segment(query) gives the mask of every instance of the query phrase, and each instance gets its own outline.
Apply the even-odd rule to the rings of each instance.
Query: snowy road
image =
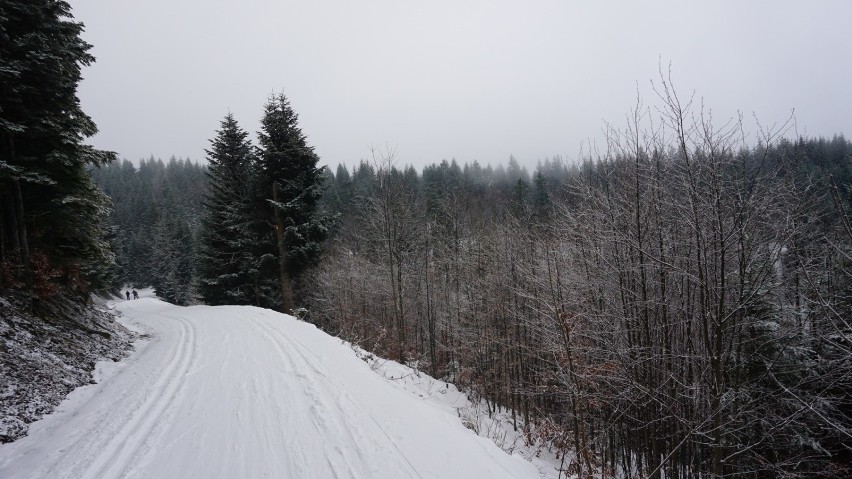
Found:
[[[116,303],[125,324],[150,335],[130,358],[118,364],[100,364],[98,384],[76,390],[55,413],[32,426],[28,437],[0,447],[0,476],[4,478],[314,478],[539,478],[536,468],[521,458],[510,456],[488,441],[462,427],[458,418],[388,384],[338,340],[318,331],[315,327],[271,311],[248,307],[176,307],[151,298]]]

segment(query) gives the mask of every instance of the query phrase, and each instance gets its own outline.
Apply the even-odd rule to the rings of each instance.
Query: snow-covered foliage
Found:
[[[119,360],[128,352],[134,336],[110,314],[95,306],[81,306],[62,300],[39,306],[40,316],[33,315],[13,297],[0,297],[0,386],[0,442],[12,441],[26,434],[30,423],[51,412],[69,392],[80,386],[93,382],[92,375],[96,362],[104,359]]]

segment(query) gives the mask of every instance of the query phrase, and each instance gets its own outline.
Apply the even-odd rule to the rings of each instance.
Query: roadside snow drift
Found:
[[[153,298],[116,302],[123,323],[146,336],[131,357],[120,363],[100,363],[96,376],[100,383],[78,389],[53,414],[32,425],[29,436],[0,447],[0,478],[263,478],[539,478],[536,467],[519,457],[508,455],[491,442],[463,428],[457,416],[428,404],[382,379],[339,340],[289,316],[254,307],[176,307]]]

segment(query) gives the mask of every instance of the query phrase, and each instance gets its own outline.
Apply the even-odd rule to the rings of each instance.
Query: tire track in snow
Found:
[[[163,372],[148,393],[148,397],[121,428],[119,433],[108,442],[108,446],[95,457],[86,471],[81,477],[87,479],[101,479],[121,477],[126,471],[177,394],[183,383],[183,378],[191,368],[196,347],[196,331],[188,320],[175,316],[171,316],[160,313],[162,317],[176,320],[180,326],[180,333],[175,353],[170,359]]]
[[[357,438],[345,420],[338,419],[356,416],[367,417],[386,440],[386,444],[374,444],[378,447],[389,444],[397,453],[397,457],[401,458],[407,471],[405,477],[422,478],[414,466],[393,440],[375,419],[349,395],[344,391],[334,390],[311,379],[308,371],[317,377],[328,378],[328,373],[316,362],[322,359],[298,340],[271,325],[268,318],[252,317],[252,321],[265,330],[279,352],[293,364],[295,375],[305,387],[310,396],[312,417],[315,426],[325,436],[338,437],[342,432],[351,443],[361,461],[358,466],[364,465],[364,459],[371,455],[364,451],[362,439],[373,441],[368,437]],[[356,474],[354,469],[363,469],[363,467],[354,467],[351,460],[339,444],[335,444],[334,451],[342,457],[348,468],[349,476],[341,476],[329,456],[327,462],[336,478],[347,477],[370,477],[370,473]],[[332,424],[328,424],[323,415],[325,409],[331,412]],[[325,401],[321,398],[334,398],[339,396],[342,401]],[[347,410],[342,405],[343,400],[352,406]],[[313,360],[307,356],[312,356]]]

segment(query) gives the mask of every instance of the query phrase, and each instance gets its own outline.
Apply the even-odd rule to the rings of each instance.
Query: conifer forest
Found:
[[[512,156],[500,165],[440,159],[420,170],[406,164],[405,153],[388,146],[352,154],[353,163],[326,166],[299,125],[298,113],[282,91],[258,102],[259,132],[245,131],[231,113],[224,116],[208,142],[205,159],[149,158],[135,163],[83,144],[97,129],[82,110],[75,93],[81,69],[93,61],[65,2],[42,1],[1,7],[0,130],[0,290],[26,292],[35,304],[66,292],[84,303],[90,292],[152,286],[160,297],[175,304],[252,305],[284,311],[377,355],[399,361],[453,383],[487,404],[489,412],[509,411],[518,430],[562,454],[577,454],[573,472],[580,477],[851,477],[852,466],[852,142],[840,135],[830,138],[798,136],[786,125],[769,131],[740,118],[716,124],[694,97],[675,89],[667,75],[656,82],[654,107],[625,105],[628,121],[605,125],[606,144],[584,155],[543,159],[531,172]],[[25,26],[37,32],[18,42],[5,41]],[[39,48],[51,53],[37,62],[27,52]]]

